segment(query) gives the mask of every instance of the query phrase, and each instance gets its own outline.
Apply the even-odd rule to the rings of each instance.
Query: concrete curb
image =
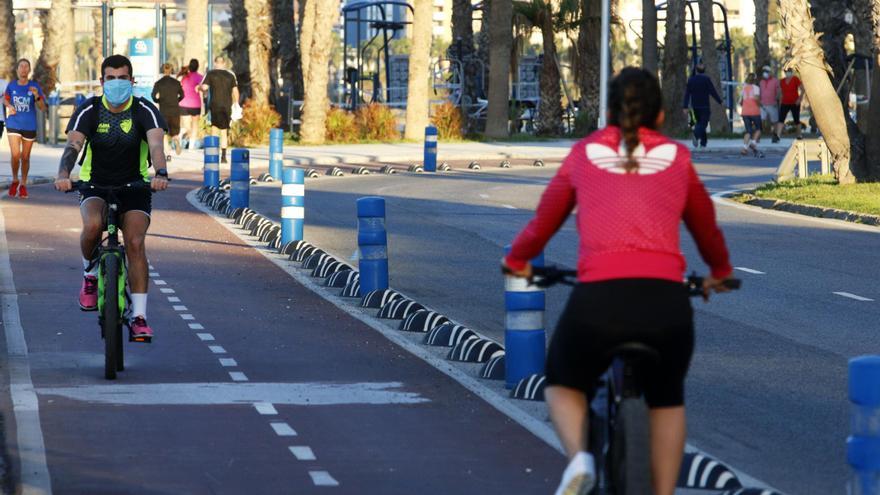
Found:
[[[769,209],[819,218],[841,220],[858,224],[874,226],[880,226],[880,216],[838,209],[791,202],[784,200],[768,198],[760,198],[748,191],[738,193],[731,193],[723,197],[736,201],[733,197],[739,194],[746,196],[746,200],[737,202],[764,209]]]

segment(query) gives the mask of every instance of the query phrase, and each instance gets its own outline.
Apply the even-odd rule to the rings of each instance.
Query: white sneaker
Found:
[[[573,495],[586,494],[592,489],[595,482],[595,466],[593,456],[586,452],[579,452],[569,463],[563,474],[561,482],[554,495]]]

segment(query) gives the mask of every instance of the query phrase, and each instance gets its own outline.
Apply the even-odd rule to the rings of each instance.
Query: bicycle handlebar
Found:
[[[125,189],[137,190],[150,188],[150,183],[141,181],[136,181],[116,186],[108,186],[96,184],[88,181],[73,181],[71,190],[65,191],[65,193],[76,192],[83,192],[87,190],[94,190],[108,192],[114,192]]]

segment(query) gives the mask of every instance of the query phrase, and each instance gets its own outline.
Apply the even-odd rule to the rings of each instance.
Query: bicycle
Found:
[[[130,293],[128,283],[125,247],[119,243],[118,232],[118,203],[117,192],[126,189],[131,190],[149,188],[150,184],[146,182],[133,182],[118,186],[103,186],[84,181],[76,181],[68,192],[93,190],[107,193],[107,203],[105,224],[104,229],[107,233],[107,237],[102,239],[96,248],[96,254],[93,258],[93,263],[98,263],[98,318],[105,349],[105,358],[104,373],[105,379],[116,380],[117,372],[124,371],[124,362],[122,328],[128,321],[131,303]],[[151,337],[130,337],[128,341],[150,343]]]
[[[590,405],[587,447],[595,459],[596,482],[590,495],[640,495],[653,493],[651,483],[650,436],[647,405],[640,380],[659,359],[659,354],[649,346],[636,342],[625,342],[611,350],[608,354],[611,364],[600,380],[596,396]],[[533,267],[533,285],[544,288],[559,284],[575,286],[577,271],[547,267]],[[684,283],[690,296],[703,296],[703,278],[692,273]],[[723,284],[730,289],[740,289],[740,279],[728,279]]]

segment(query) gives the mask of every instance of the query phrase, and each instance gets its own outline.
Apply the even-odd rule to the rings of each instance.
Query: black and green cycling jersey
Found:
[[[79,175],[80,179],[104,185],[118,185],[137,180],[149,180],[149,151],[146,134],[150,129],[161,128],[167,130],[167,125],[157,108],[150,102],[142,98],[132,97],[120,113],[112,113],[105,98],[97,97],[88,100],[78,108],[71,118],[67,128],[67,132],[75,130],[83,133],[87,139],[87,144]]]

